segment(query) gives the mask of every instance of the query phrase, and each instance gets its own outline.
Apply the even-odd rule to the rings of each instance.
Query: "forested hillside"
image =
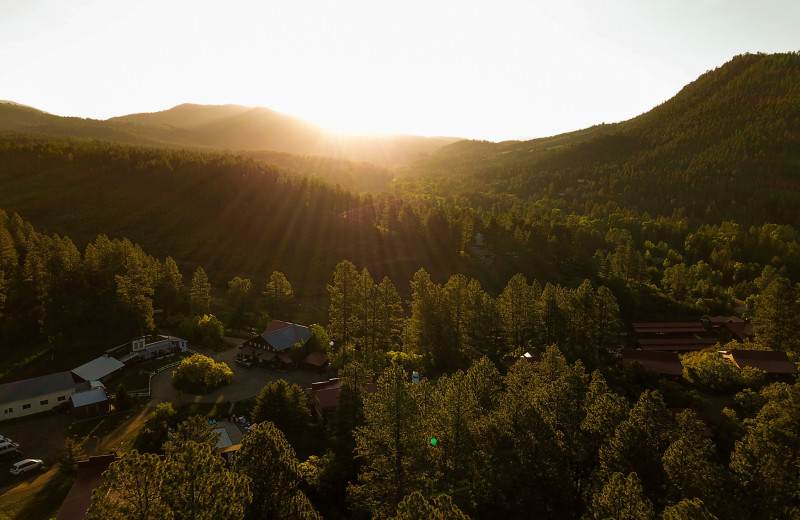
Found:
[[[209,150],[268,151],[349,160],[366,161],[383,166],[396,166],[408,164],[419,156],[433,151],[457,138],[429,138],[414,136],[361,136],[337,134],[305,120],[261,107],[256,108],[233,105],[212,106],[184,104],[162,112],[135,114],[112,118],[104,121],[74,117],[60,117],[28,107],[8,102],[0,102],[0,130],[13,130],[67,137],[84,137],[130,144],[196,148]]]
[[[341,377],[339,404],[324,428],[313,428],[303,389],[284,381],[268,383],[247,407],[254,424],[230,468],[214,455],[208,417],[192,417],[166,442],[168,425],[178,417],[169,402],[156,405],[135,441],[137,449],[164,457],[130,451],[113,467],[92,504],[92,519],[130,515],[179,517],[203,496],[203,510],[234,518],[339,519],[498,518],[695,520],[797,518],[800,510],[800,383],[789,373],[773,374],[720,357],[719,348],[784,351],[792,362],[800,360],[800,177],[800,54],[742,56],[702,76],[667,103],[633,120],[524,143],[459,142],[424,160],[403,175],[362,164],[268,152],[233,153],[163,146],[106,132],[105,123],[71,121],[15,106],[19,118],[64,127],[65,137],[26,132],[25,122],[0,136],[0,381],[66,370],[135,335],[157,331],[179,334],[193,345],[220,346],[226,331],[246,335],[275,319],[312,323],[310,340],[288,350],[295,363],[324,350],[330,375]],[[682,355],[676,377],[664,378],[636,363],[625,369],[617,350],[632,343],[622,333],[630,321],[673,321],[734,313],[749,318],[756,337]],[[170,133],[176,124],[210,129],[220,118],[187,109],[130,119]],[[137,471],[152,476],[145,505],[119,498],[138,487]],[[321,172],[381,193],[364,194],[311,177]],[[235,107],[223,107],[224,118],[248,114]]]
[[[603,125],[571,134],[527,142],[498,143],[460,142],[444,148],[427,161],[420,162],[415,170],[423,180],[417,187],[424,189],[433,181],[432,193],[516,195],[520,200],[561,199],[567,209],[581,214],[602,213],[609,203],[639,214],[670,217],[680,207],[693,222],[716,223],[732,219],[746,226],[768,223],[800,225],[797,208],[800,203],[800,178],[797,174],[800,158],[800,55],[794,53],[774,55],[743,55],[701,76],[670,100],[635,119],[614,125]]]

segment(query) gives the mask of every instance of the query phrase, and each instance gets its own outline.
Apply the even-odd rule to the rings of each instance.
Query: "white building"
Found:
[[[0,385],[0,421],[52,410],[56,406],[63,403],[68,403],[71,395],[75,392],[76,385],[70,371],[66,371],[48,375]]]
[[[153,335],[140,337],[106,351],[106,355],[113,357],[125,363],[157,358],[163,356],[180,352],[185,352],[187,349],[187,340],[174,336]]]
[[[72,370],[72,374],[79,380],[88,381],[97,381],[106,382],[122,370],[126,366],[123,362],[107,355],[104,355],[97,358]]]

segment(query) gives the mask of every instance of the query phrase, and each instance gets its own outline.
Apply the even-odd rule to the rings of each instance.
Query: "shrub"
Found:
[[[704,390],[712,392],[732,392],[747,388],[759,388],[764,382],[764,372],[750,367],[740,370],[732,361],[722,358],[716,349],[708,349],[703,351],[690,353],[683,356],[682,360],[684,375],[687,379]]]
[[[218,363],[209,357],[199,354],[195,354],[184,359],[178,367],[173,373],[175,380],[175,386],[180,389],[195,393],[206,393],[216,388],[231,383],[234,374],[226,363]]]
[[[191,343],[207,347],[215,347],[221,344],[224,340],[224,325],[212,314],[206,314],[202,316],[193,316],[183,319],[179,327],[180,333]]]

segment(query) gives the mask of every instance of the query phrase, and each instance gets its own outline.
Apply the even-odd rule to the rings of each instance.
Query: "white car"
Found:
[[[15,463],[11,466],[10,473],[13,475],[17,475],[39,468],[43,467],[43,461],[39,459],[25,459]]]
[[[0,458],[4,459],[11,455],[18,455],[20,452],[20,445],[12,442],[13,443],[5,443],[0,446]]]
[[[3,437],[0,441],[0,449],[2,449],[10,445],[14,444],[13,440],[9,438],[5,437]]]

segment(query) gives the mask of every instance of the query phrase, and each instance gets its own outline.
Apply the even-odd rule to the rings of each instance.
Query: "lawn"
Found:
[[[0,495],[0,520],[48,519],[54,517],[64,500],[73,482],[73,478],[63,473],[55,466],[44,472],[37,473],[33,476],[29,477],[2,495]]]

